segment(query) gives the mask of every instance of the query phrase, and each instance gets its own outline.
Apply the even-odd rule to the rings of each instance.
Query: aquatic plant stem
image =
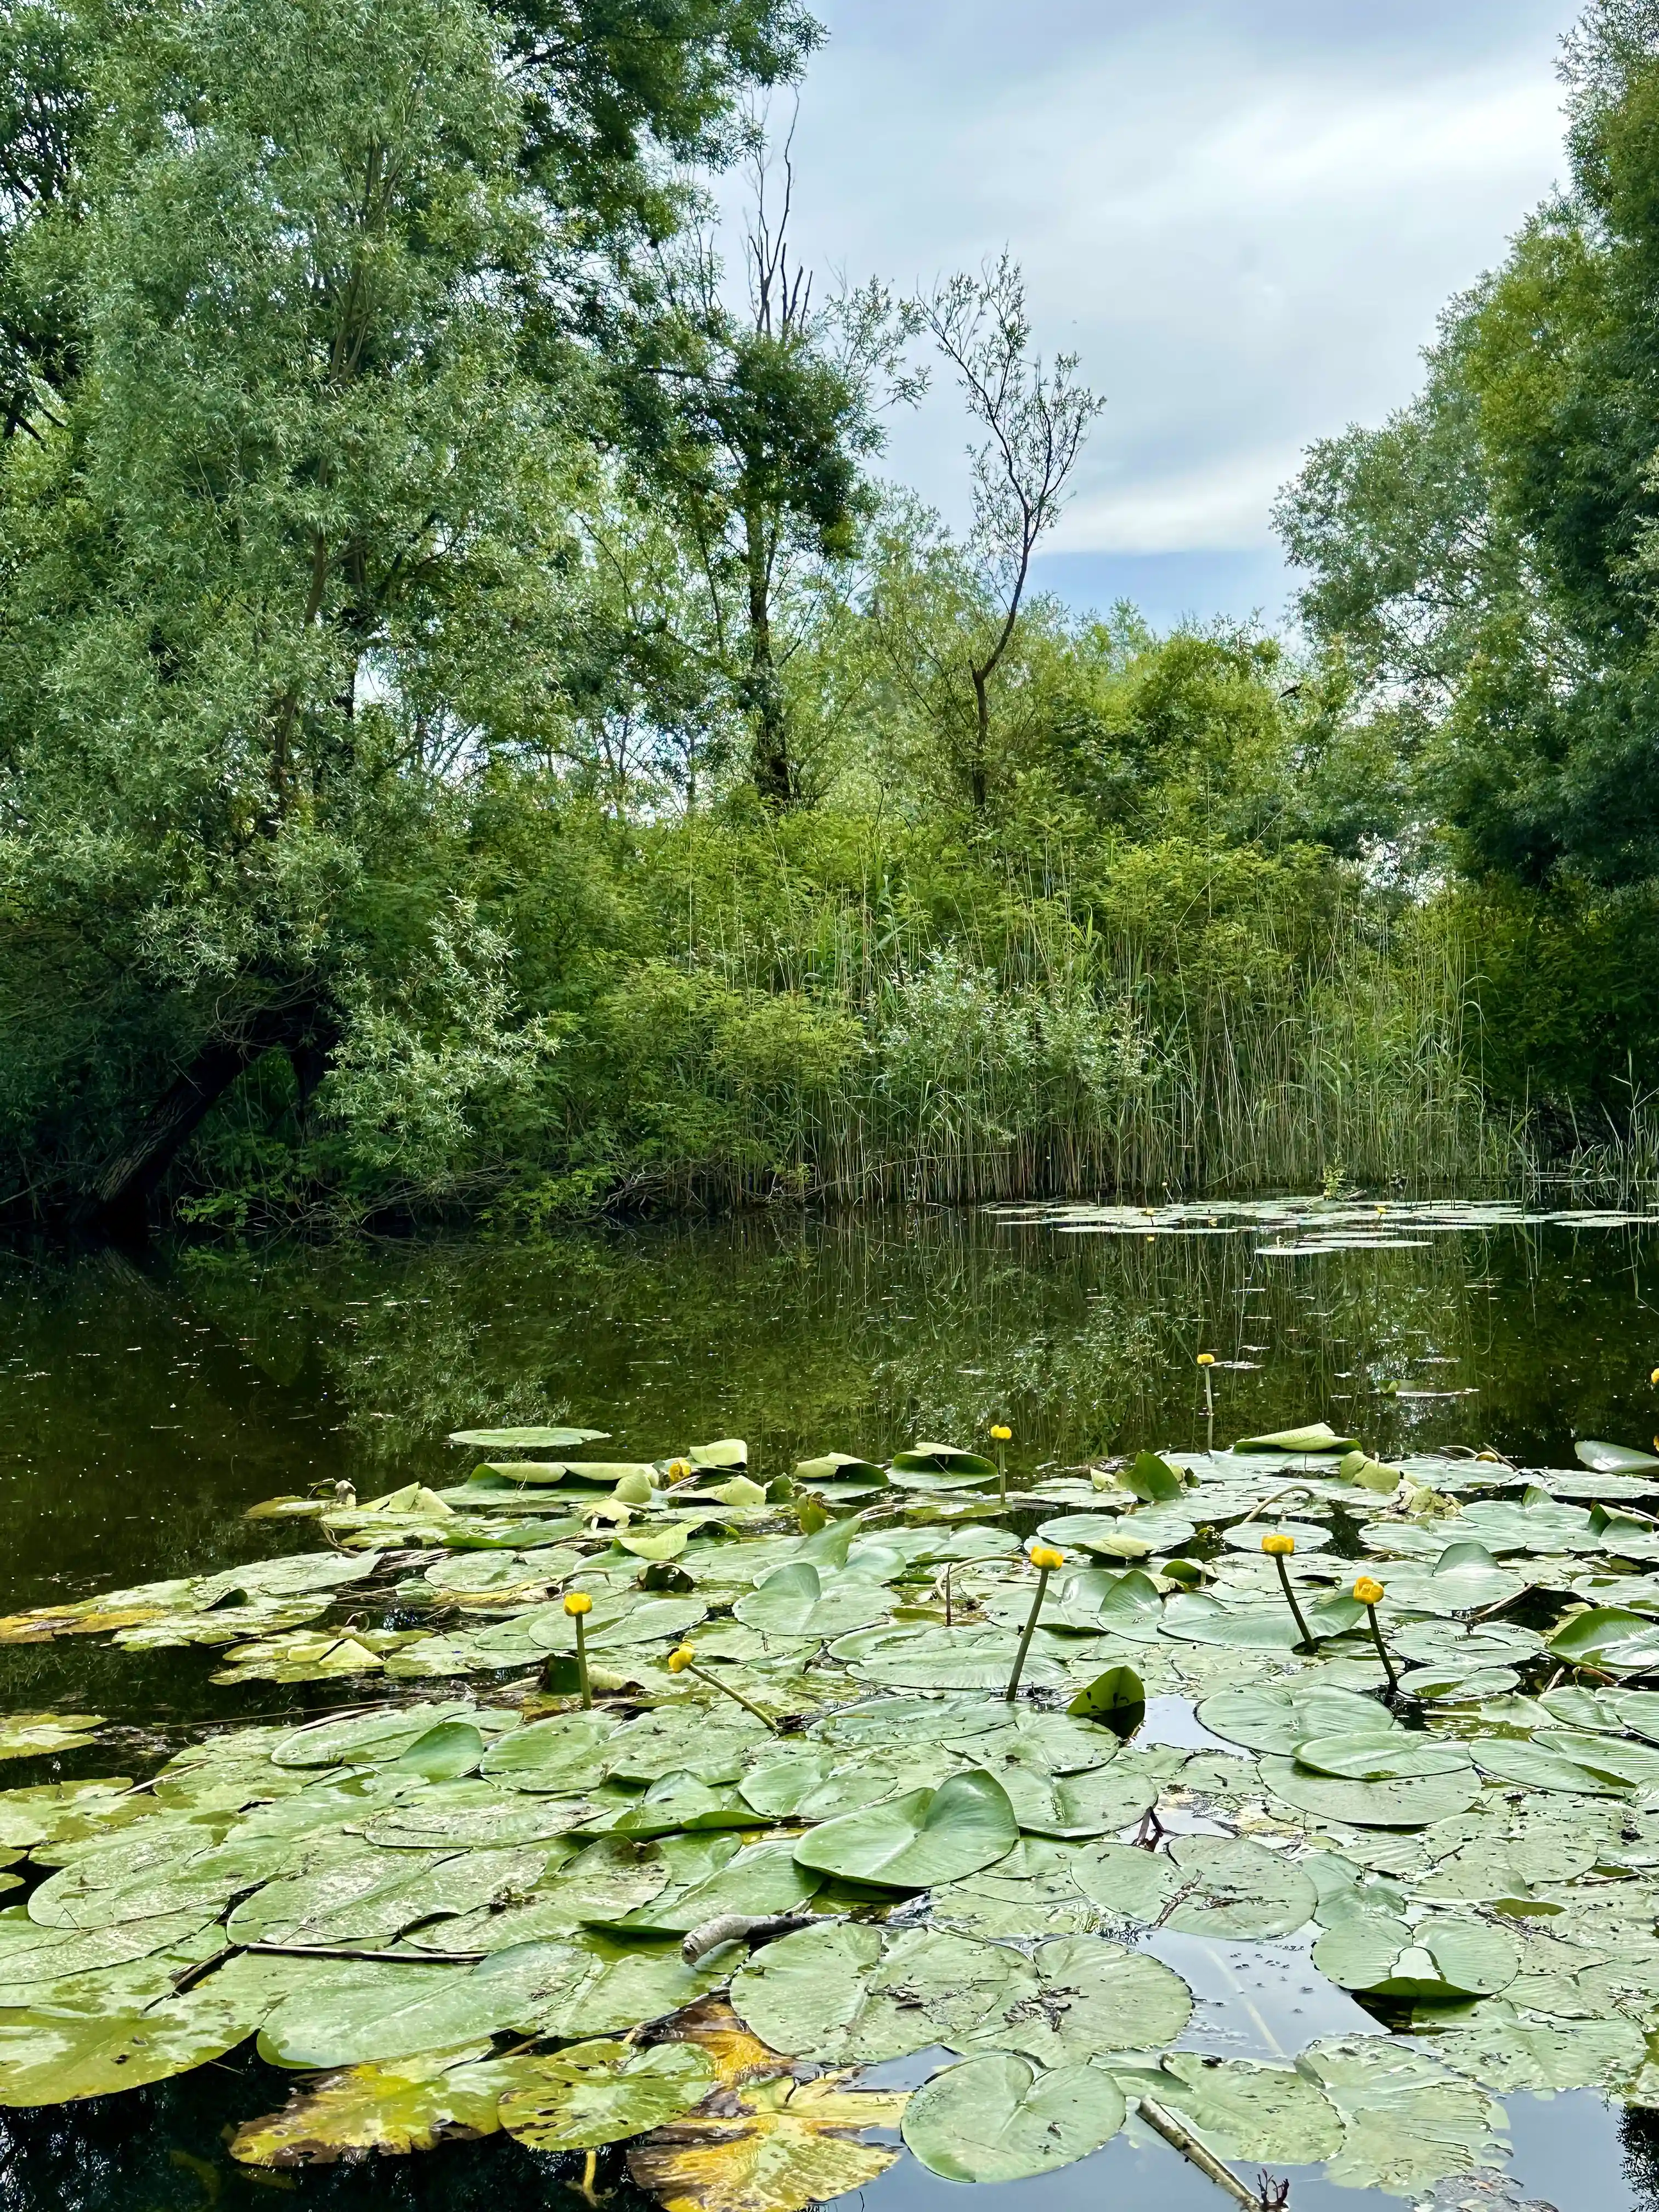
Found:
[[[1284,1594],[1299,1632],[1304,1646],[1312,1650],[1315,1640],[1312,1637],[1291,1584],[1285,1558],[1275,1556],[1275,1562]]]
[[[589,1670],[585,1640],[585,1626],[582,1614],[574,1615],[576,1656],[580,1680],[581,1708],[591,1711],[592,1703]]]
[[[1391,1695],[1400,1695],[1400,1682],[1382,1636],[1376,1605],[1367,1605],[1366,1610],[1370,1631],[1380,1660],[1387,1677]]]
[[[1045,1595],[1050,1571],[1048,1568],[1039,1569],[1039,1580],[1032,1607],[1018,1649],[1006,1696],[1006,1702],[1012,1704],[1016,1701],[1023,1672]]]
[[[690,1674],[699,1681],[732,1700],[760,1722],[773,1734],[776,1733],[776,1723],[732,1687],[719,1680],[696,1665],[689,1664],[683,1670]]]

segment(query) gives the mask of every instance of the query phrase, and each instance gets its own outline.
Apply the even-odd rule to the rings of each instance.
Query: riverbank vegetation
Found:
[[[1659,857],[1643,705],[1652,682],[1644,260],[1659,249],[1647,112],[1659,101],[1659,33],[1639,10],[1595,9],[1571,54],[1575,182],[1449,323],[1423,399],[1391,424],[1317,448],[1280,518],[1309,580],[1297,640],[1218,624],[1155,636],[1127,607],[1083,619],[1042,595],[1033,570],[1101,407],[1079,362],[1039,355],[1018,268],[1002,260],[915,299],[815,280],[793,258],[787,112],[820,33],[787,0],[363,1],[113,10],[15,0],[0,14],[0,1200],[16,1219],[135,1222],[159,1206],[214,1227],[465,1211],[512,1233],[607,1206],[1503,1181],[1569,1157],[1643,1173],[1659,1019],[1651,944]],[[885,424],[933,379],[965,411],[970,525],[955,534],[880,474]],[[721,260],[706,191],[726,169],[749,172],[748,221]]]

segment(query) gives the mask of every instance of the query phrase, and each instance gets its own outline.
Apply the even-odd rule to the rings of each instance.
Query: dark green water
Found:
[[[346,1477],[362,1496],[459,1471],[443,1436],[457,1426],[564,1417],[613,1433],[620,1456],[655,1456],[715,1436],[744,1435],[763,1475],[828,1448],[879,1456],[922,1435],[968,1443],[1005,1419],[1026,1468],[1139,1447],[1202,1443],[1206,1432],[1197,1352],[1248,1364],[1217,1372],[1217,1439],[1325,1417],[1385,1455],[1453,1443],[1492,1446],[1525,1463],[1570,1465],[1575,1436],[1646,1443],[1658,1426],[1659,1231],[1533,1227],[1436,1234],[1424,1248],[1267,1260],[1252,1236],[1132,1239],[1073,1236],[979,1217],[923,1213],[820,1224],[752,1222],[580,1238],[527,1249],[455,1243],[262,1250],[161,1249],[143,1260],[14,1252],[1,1258],[0,1612],[293,1548],[294,1532],[240,1517],[257,1499]],[[257,2179],[224,2157],[227,2125],[280,2103],[289,2081],[249,2060],[131,2096],[34,2116],[0,2115],[0,2212],[179,2212],[267,2203],[273,2186],[326,2208],[570,2207],[570,2174],[501,2140],[396,2163]],[[68,1702],[138,1727],[319,1704],[320,1693],[214,1690],[203,1653],[131,1655],[74,1642],[0,1651],[4,1710]],[[1513,2101],[1516,2194],[1444,2203],[1547,2202],[1571,2212],[1659,2212],[1659,2126],[1576,2096]],[[1048,2182],[981,2193],[984,2212],[1165,2212],[1225,2201],[1173,2157],[1119,2142]],[[952,2190],[904,2161],[872,2191],[893,2212],[928,2212]],[[1295,2176],[1291,2212],[1368,2212],[1387,2202]],[[603,2154],[599,2179],[624,2212],[631,2194],[617,2154]],[[104,1750],[65,1764],[64,1773],[108,1769]],[[4,1782],[48,1778],[18,1765]]]

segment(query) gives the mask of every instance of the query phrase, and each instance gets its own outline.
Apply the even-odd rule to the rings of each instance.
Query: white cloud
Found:
[[[1464,23],[1443,52],[1429,35],[1380,43],[1372,8],[1363,24],[1328,4],[1310,23],[1291,0],[1218,0],[1202,21],[1146,0],[1102,12],[1052,0],[979,13],[1025,27],[1024,45],[970,48],[973,9],[936,10],[921,0],[820,0],[836,37],[808,79],[798,138],[802,243],[819,266],[878,273],[906,289],[1010,245],[1026,266],[1040,342],[1080,353],[1085,375],[1110,401],[1059,545],[1073,550],[1160,551],[1267,544],[1270,500],[1307,443],[1356,419],[1376,419],[1410,395],[1440,307],[1502,255],[1506,240],[1560,174],[1562,149],[1552,43],[1573,11],[1553,0]],[[896,423],[888,467],[959,516],[965,427],[944,384],[918,416]]]

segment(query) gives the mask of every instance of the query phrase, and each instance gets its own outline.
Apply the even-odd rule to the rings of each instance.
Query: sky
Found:
[[[1040,577],[1080,608],[1130,596],[1161,626],[1188,615],[1280,617],[1291,584],[1270,528],[1271,501],[1311,441],[1382,416],[1410,398],[1442,307],[1504,255],[1506,240],[1564,172],[1556,46],[1577,10],[1568,0],[817,0],[830,37],[807,77],[796,129],[797,240],[811,264],[857,281],[875,274],[906,292],[1010,247],[1026,270],[1037,343],[1079,354],[1085,379],[1109,403]],[[918,411],[895,419],[885,466],[958,523],[965,515],[965,423],[947,379]]]

